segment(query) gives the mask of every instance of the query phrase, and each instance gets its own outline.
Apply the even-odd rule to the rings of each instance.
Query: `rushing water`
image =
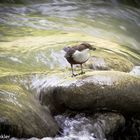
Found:
[[[125,57],[134,63],[135,67],[131,73],[131,74],[140,75],[140,9],[126,5],[119,4],[116,0],[112,0],[111,2],[107,2],[103,0],[86,0],[88,1],[80,0],[46,0],[42,0],[40,4],[39,1],[23,4],[0,4],[0,77],[6,76],[27,74],[40,73],[46,71],[54,70],[55,67],[60,71],[68,65],[66,61],[63,57],[63,51],[60,50],[66,45],[82,41],[87,41],[86,36],[91,36],[106,40],[110,42],[114,42],[122,46],[122,49],[116,50],[112,48],[108,48],[108,51],[113,52]],[[64,116],[55,116],[59,124],[63,119],[64,121],[63,128],[64,130],[62,135],[63,136],[55,139],[67,139],[94,140],[94,134],[90,130],[90,123],[88,119],[82,116],[77,116],[71,119]],[[24,85],[30,85],[29,81],[19,81],[18,82]],[[85,126],[80,130],[76,131],[76,126],[78,129],[81,122]],[[69,32],[76,36],[69,36],[65,38]],[[81,37],[75,35],[75,33],[86,35]],[[48,140],[52,138],[44,138]],[[92,39],[89,40],[92,42]]]
[[[23,5],[0,4],[0,47],[1,52],[0,57],[0,63],[2,66],[1,70],[3,75],[9,72],[26,72],[45,71],[47,67],[53,69],[56,65],[58,68],[60,64],[64,68],[67,64],[63,57],[59,57],[64,54],[59,50],[70,43],[76,43],[81,41],[87,41],[86,36],[90,36],[97,37],[101,39],[120,44],[124,48],[117,50],[109,47],[109,50],[124,56],[133,61],[135,65],[139,65],[139,60],[140,46],[139,42],[140,24],[140,10],[136,8],[122,5],[113,5],[112,3],[100,1],[66,1],[56,1],[48,1],[43,3],[39,3]],[[82,33],[82,38],[76,35],[71,39],[69,33]],[[52,48],[52,47],[55,48],[56,54]],[[105,48],[109,45],[104,44]],[[51,54],[49,57],[46,55]],[[85,40],[84,39],[84,34],[85,36]],[[60,49],[56,49],[59,47]]]
[[[139,20],[139,9],[129,7],[120,5],[121,6],[116,6],[109,3],[100,1],[94,2],[90,1],[86,2],[82,1],[83,2],[77,1],[78,2],[72,1],[51,1],[46,3],[40,4],[35,4],[24,6],[13,6],[9,5],[5,6],[1,5],[0,14],[0,23],[12,27],[28,27],[40,29],[53,30],[61,30],[78,31],[82,32],[103,38],[109,39],[111,41],[115,41],[126,45],[127,43],[129,47],[139,50],[139,28],[140,24]],[[6,33],[0,35],[5,35]]]

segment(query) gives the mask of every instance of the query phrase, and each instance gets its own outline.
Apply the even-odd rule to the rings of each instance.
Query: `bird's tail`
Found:
[[[68,47],[64,47],[63,50],[66,52],[68,52],[70,48],[69,45]]]

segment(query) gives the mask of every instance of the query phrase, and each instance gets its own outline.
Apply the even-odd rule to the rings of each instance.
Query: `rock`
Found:
[[[133,140],[133,139],[138,140],[140,139],[140,119],[135,119],[137,118],[127,116],[126,118],[126,122],[124,127],[118,131],[117,132],[113,137],[114,140],[118,140],[116,139],[123,140],[128,140],[132,139]]]
[[[46,81],[47,82],[43,81],[44,85],[44,89],[40,92],[39,96],[42,103],[43,104],[48,105],[52,111],[57,112],[58,110],[62,111],[67,108],[67,109],[87,111],[93,111],[102,110],[117,111],[122,113],[135,114],[140,114],[140,78],[131,75],[123,72],[111,71],[93,71],[95,72],[90,72],[85,75],[74,78],[63,77],[65,75],[49,77],[49,75]],[[51,78],[55,79],[55,82],[50,83],[47,81],[52,81]]]
[[[100,52],[96,52],[89,60],[86,65],[86,67],[89,67],[90,69],[99,70],[112,70],[126,72],[130,72],[133,68],[134,66],[132,62],[131,62],[127,59],[123,57],[116,54],[114,54],[106,52],[102,52],[102,55]]]
[[[6,135],[12,137],[36,137],[41,138],[47,136],[54,136],[58,132],[58,128],[57,124],[50,114],[50,113],[47,108],[41,106],[39,102],[35,99],[33,95],[24,88],[18,85],[14,84],[9,84],[3,83],[5,84],[0,84],[0,135]]]
[[[93,116],[92,120],[93,118],[93,126],[94,136],[95,134],[96,138],[103,139],[107,138],[107,139],[113,136],[115,132],[116,133],[119,130],[124,127],[125,123],[125,119],[121,114],[113,113],[97,113]]]

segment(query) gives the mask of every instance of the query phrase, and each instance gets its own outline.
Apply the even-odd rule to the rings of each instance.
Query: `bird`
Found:
[[[66,59],[70,64],[71,65],[72,77],[82,74],[86,73],[83,71],[83,69],[82,64],[86,62],[89,58],[90,57],[89,52],[89,50],[95,50],[97,49],[90,44],[85,42],[81,43],[81,44],[70,47],[71,46],[65,47],[62,49],[65,51],[65,55],[64,56]],[[80,64],[81,68],[81,72],[78,74],[74,74],[73,64],[74,65],[76,64]]]

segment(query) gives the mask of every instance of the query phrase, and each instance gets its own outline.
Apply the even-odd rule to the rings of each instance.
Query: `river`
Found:
[[[34,82],[34,75],[29,82],[26,77],[36,74],[39,75],[46,72],[56,71],[62,71],[69,66],[65,59],[63,56],[62,48],[70,44],[74,44],[78,42],[85,41],[98,45],[92,38],[97,38],[103,41],[112,42],[121,46],[121,48],[116,48],[108,46],[108,44],[104,44],[102,50],[119,55],[124,57],[134,64],[134,68],[130,73],[140,76],[140,8],[128,5],[124,5],[114,0],[110,1],[98,0],[59,0],[43,0],[40,2],[36,0],[35,2],[31,1],[23,4],[9,3],[1,3],[0,6],[0,75],[1,81],[5,83],[13,81],[21,84],[26,87],[27,90],[32,90]],[[55,117],[59,124],[63,120],[63,133],[55,139],[73,140],[71,139],[88,140],[99,140],[94,138],[94,134],[90,132],[90,121],[85,116],[80,114],[73,118],[59,115]],[[77,132],[76,128],[82,123],[87,125]],[[19,80],[16,76],[19,75],[23,78]],[[49,140],[52,138],[44,138],[44,140]],[[43,86],[38,88],[38,92]],[[102,139],[104,134],[100,134]]]

